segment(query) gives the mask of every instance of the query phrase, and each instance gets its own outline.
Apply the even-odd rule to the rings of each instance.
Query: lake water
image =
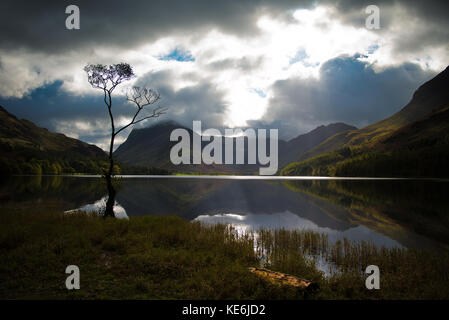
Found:
[[[449,243],[449,180],[371,179],[294,178],[272,177],[201,176],[129,176],[119,178],[115,212],[121,218],[146,215],[179,216],[189,220],[196,220],[206,223],[230,223],[240,230],[256,230],[260,228],[309,229],[329,234],[329,240],[347,238],[353,240],[367,240],[379,245],[425,248],[436,250],[447,250]],[[13,177],[0,184],[0,210],[24,210],[31,211],[53,210],[68,211],[81,208],[87,211],[98,210],[104,203],[106,189],[101,178],[94,176],[34,176],[30,177]]]

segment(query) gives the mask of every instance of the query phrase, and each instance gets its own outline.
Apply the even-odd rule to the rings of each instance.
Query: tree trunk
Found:
[[[111,92],[105,90],[105,103],[107,104],[110,117],[111,125],[111,136],[109,152],[109,168],[105,175],[107,185],[108,193],[108,197],[104,214],[104,217],[115,217],[113,209],[115,202],[116,191],[113,186],[112,179],[114,166],[113,155],[113,151],[115,136],[115,128],[114,121],[111,108],[112,106]]]
[[[108,197],[104,214],[104,217],[115,217],[115,215],[113,209],[115,202],[116,191],[115,191],[112,180],[113,178],[114,163],[113,158],[113,149],[115,137],[114,131],[111,136],[109,155],[109,166],[108,170],[105,175],[106,182],[108,191]]]
[[[107,185],[108,193],[108,197],[104,214],[104,217],[115,217],[115,215],[113,209],[115,202],[116,191],[115,190],[112,183],[112,175],[110,170],[105,176]]]
[[[114,164],[113,158],[112,156],[112,152],[110,152],[109,157],[109,168],[105,175],[106,182],[108,191],[108,197],[104,214],[104,217],[115,217],[115,215],[113,209],[115,202],[116,191],[115,190],[113,186],[112,179]],[[114,142],[114,138],[112,136],[111,142],[111,146],[112,148]]]

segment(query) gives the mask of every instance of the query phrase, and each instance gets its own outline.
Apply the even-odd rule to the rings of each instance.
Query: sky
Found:
[[[43,127],[106,148],[109,132],[107,111],[102,99],[102,93],[89,85],[83,67],[91,63],[111,64],[125,62],[132,66],[137,77],[123,84],[113,94],[113,110],[119,124],[125,124],[133,114],[133,106],[124,99],[126,89],[136,85],[156,89],[161,95],[160,106],[169,108],[167,114],[157,120],[153,119],[138,124],[144,127],[164,120],[174,120],[190,128],[193,120],[202,120],[202,128],[246,127],[277,128],[282,139],[289,139],[309,131],[320,125],[341,122],[362,127],[391,115],[405,106],[419,86],[449,65],[449,1],[385,1],[344,0],[302,1],[237,0],[217,1],[206,0],[192,1],[40,1],[3,0],[0,4],[0,105],[20,118],[26,118]],[[67,30],[65,7],[74,3],[80,8],[80,30]],[[365,24],[367,5],[376,5],[380,11],[380,29],[368,29]],[[125,130],[116,141],[123,142],[131,130]]]

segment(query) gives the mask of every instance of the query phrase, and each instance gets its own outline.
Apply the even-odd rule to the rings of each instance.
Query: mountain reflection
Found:
[[[230,177],[209,179],[193,178],[152,178],[135,177],[118,179],[116,213],[119,217],[150,215],[175,215],[190,220],[197,220],[207,223],[227,222],[243,229],[271,228],[308,229],[328,233],[330,239],[346,238],[356,240],[364,240],[387,246],[421,247],[437,249],[446,249],[449,242],[449,209],[446,199],[449,183],[444,181],[368,181],[308,180],[304,181],[250,180]],[[54,176],[28,177],[13,177],[0,185],[0,206],[30,211],[47,209],[66,211],[77,209],[88,211],[99,211],[104,204],[106,193],[103,181],[100,177]]]

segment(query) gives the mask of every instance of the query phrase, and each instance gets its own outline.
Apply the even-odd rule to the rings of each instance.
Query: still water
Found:
[[[206,223],[230,223],[240,230],[256,230],[260,228],[309,229],[328,234],[330,241],[345,238],[353,240],[364,240],[389,247],[410,247],[445,250],[449,247],[449,180],[371,179],[293,178],[272,177],[200,176],[193,177],[185,176],[127,176],[119,179],[115,211],[118,218],[147,215],[179,216],[189,220],[196,220]],[[0,184],[0,210],[20,210],[35,211],[50,210],[65,211],[67,215],[73,210],[97,211],[104,206],[106,191],[102,178],[94,176],[33,176],[29,177],[13,177]]]

